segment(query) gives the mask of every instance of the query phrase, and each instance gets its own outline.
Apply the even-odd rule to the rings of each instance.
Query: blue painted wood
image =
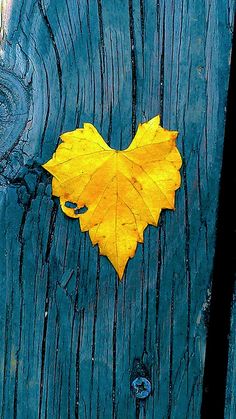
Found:
[[[229,338],[229,343],[228,366],[227,384],[226,388],[225,411],[225,419],[234,419],[236,410],[236,398],[235,394],[236,384],[236,350],[235,352],[236,344],[236,290],[235,288],[233,301],[232,305],[231,326],[231,332]]]
[[[18,78],[19,93],[25,100],[28,117],[20,136],[17,132],[1,156],[1,260],[0,327],[2,338],[0,348],[1,374],[0,378],[1,418],[136,418],[199,418],[200,412],[207,326],[206,319],[210,296],[215,237],[215,225],[223,142],[234,5],[234,0],[203,1],[107,0],[88,1],[14,0],[6,5],[3,15],[1,69],[4,78],[9,73]],[[51,177],[39,166],[50,158],[56,147],[60,133],[81,126],[85,122],[92,122],[112,147],[126,148],[138,123],[150,118],[161,112],[164,126],[179,131],[178,145],[184,158],[182,188],[177,192],[176,211],[163,213],[159,228],[146,228],[144,245],[139,246],[136,256],[130,262],[123,282],[119,283],[113,269],[106,258],[98,256],[97,248],[92,248],[87,234],[80,233],[77,222],[64,216],[56,199],[51,198]],[[140,358],[148,369],[153,392],[145,402],[137,402],[130,389],[133,362]],[[8,130],[7,119],[0,123],[2,129]],[[7,111],[12,118],[11,106],[7,104]],[[20,110],[23,102],[15,101]]]

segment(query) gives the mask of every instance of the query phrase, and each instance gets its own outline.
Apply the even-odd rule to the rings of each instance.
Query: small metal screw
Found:
[[[136,377],[138,378],[134,379],[131,385],[136,397],[140,399],[144,399],[148,397],[150,395],[151,391],[151,384],[149,380],[147,378],[143,377]]]

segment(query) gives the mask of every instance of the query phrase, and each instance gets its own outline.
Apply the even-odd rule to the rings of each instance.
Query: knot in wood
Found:
[[[29,103],[29,97],[27,89],[21,80],[14,74],[8,70],[1,68],[0,73],[0,136],[1,140],[0,145],[0,157],[4,155],[7,152],[15,147],[20,139],[26,125],[28,119]]]

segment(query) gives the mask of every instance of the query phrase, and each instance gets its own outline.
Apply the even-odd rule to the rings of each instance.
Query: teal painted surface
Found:
[[[234,294],[234,298],[232,304],[231,330],[229,341],[228,369],[227,384],[226,391],[225,414],[225,419],[234,419],[236,410],[236,397],[235,393],[236,385],[236,350],[235,352],[236,344],[236,288]]]
[[[3,19],[2,81],[12,76],[22,101],[9,93],[4,96],[5,119],[0,122],[2,133],[9,133],[9,124],[17,107],[20,114],[15,135],[1,153],[1,219],[0,266],[1,272],[0,315],[1,345],[0,406],[1,418],[148,418],[200,418],[200,412],[208,313],[215,240],[215,224],[223,145],[225,112],[230,56],[234,2],[225,0],[196,2],[143,0],[53,1],[13,0],[9,19]],[[164,212],[158,229],[150,227],[146,229],[144,245],[139,247],[135,258],[130,262],[123,282],[119,283],[113,269],[106,259],[98,256],[97,248],[92,248],[88,235],[80,233],[77,222],[65,217],[51,194],[51,177],[39,166],[50,158],[56,147],[60,133],[81,126],[85,122],[92,122],[112,147],[126,148],[138,123],[161,112],[164,127],[179,130],[178,145],[184,158],[182,187],[177,193],[176,212]],[[149,370],[153,391],[145,403],[137,403],[130,390],[130,382],[133,363],[137,358],[142,360]]]

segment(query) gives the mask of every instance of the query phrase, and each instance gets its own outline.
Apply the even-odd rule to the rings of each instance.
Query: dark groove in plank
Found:
[[[138,399],[136,399],[136,404],[135,415],[135,419],[139,419],[140,417],[140,400]]]
[[[158,0],[156,2],[156,21],[157,33],[159,37],[160,35],[160,1]]]
[[[107,143],[110,147],[111,142],[112,126],[112,103],[110,104],[109,115],[109,121],[108,130],[107,139]]]
[[[12,304],[8,306],[7,305],[6,312],[5,329],[4,332],[4,358],[3,377],[3,381],[5,385],[6,381],[7,361],[9,342],[8,337],[8,327],[10,320],[10,319],[12,316]],[[2,397],[1,415],[1,419],[4,419],[5,417],[5,413],[6,393],[6,387],[4,384]]]
[[[18,348],[16,354],[16,369],[15,382],[14,397],[13,404],[14,418],[17,418],[17,411],[18,391],[18,386],[19,364],[19,354],[21,349],[22,333],[22,329],[23,307],[24,294],[23,287],[23,269],[24,251],[25,241],[23,237],[24,228],[25,228],[27,214],[30,207],[31,201],[31,199],[29,199],[26,205],[23,213],[20,227],[18,236],[18,240],[21,246],[20,250],[19,267],[19,280],[20,302],[20,326],[19,343]]]
[[[134,137],[136,130],[136,112],[137,92],[137,84],[136,69],[136,65],[135,44],[134,26],[133,7],[133,0],[129,0],[129,18],[130,40],[130,53],[131,57],[132,79],[132,136]]]
[[[141,33],[141,37],[142,53],[143,65],[143,70],[144,68],[144,63],[145,65],[144,57],[145,59],[144,55],[145,39],[145,22],[144,18],[145,14],[144,5],[144,0],[140,0],[140,19]]]
[[[104,71],[105,57],[105,49],[104,38],[103,21],[102,3],[102,1],[101,0],[97,0],[98,15],[99,23],[100,41],[100,45],[102,53],[102,57],[103,69]]]
[[[76,379],[75,398],[75,419],[79,419],[79,409],[80,389],[80,354],[81,336],[83,331],[84,315],[84,309],[81,309],[80,314],[80,319],[78,329],[78,336],[76,354]]]
[[[88,54],[92,54],[93,49],[92,48],[92,43],[91,32],[90,15],[90,11],[89,4],[88,0],[87,1],[86,10],[87,26],[89,38],[89,43]],[[90,67],[92,63],[92,62],[90,58],[90,56],[89,55]]]
[[[144,342],[143,349],[142,360],[147,353],[148,355],[148,342],[147,342],[149,330],[148,325],[149,327],[149,285],[150,265],[150,229],[148,232],[148,258],[147,262],[146,279],[146,299],[145,303],[146,307],[145,313],[144,330]],[[143,267],[145,267],[145,261],[143,257]]]
[[[40,385],[39,404],[39,419],[41,418],[42,403],[44,383],[44,373],[45,363],[46,345],[47,333],[48,319],[49,297],[49,277],[47,280],[45,299],[44,313],[45,313],[44,317],[43,330],[42,340],[41,359]],[[52,209],[49,227],[49,231],[47,244],[45,256],[45,262],[48,263],[51,250],[52,243],[54,235],[56,217],[58,209],[57,203],[54,203]]]
[[[168,401],[168,405],[167,418],[169,419],[171,418],[172,410],[173,394],[172,396],[173,388],[173,339],[174,319],[174,281],[172,284],[171,297],[170,318],[170,340],[169,357],[170,361],[169,362],[169,388]]]
[[[104,103],[104,81],[105,61],[105,47],[104,38],[103,21],[102,2],[101,0],[97,0],[98,17],[99,27],[100,39],[99,52],[100,62],[101,90],[101,127],[103,123]]]
[[[62,94],[62,71],[60,57],[59,51],[56,43],[54,33],[51,26],[48,18],[44,10],[42,0],[39,0],[38,3],[38,7],[43,20],[47,29],[49,35],[51,39],[53,47],[55,53],[57,68],[59,84],[60,98],[61,100]]]
[[[141,321],[143,321],[144,311],[144,279],[144,257],[145,259],[144,252],[144,245],[143,243],[141,244],[142,250],[142,259],[140,269],[141,288]]]
[[[58,210],[58,204],[54,202],[51,214],[50,222],[49,227],[49,231],[47,245],[45,256],[45,262],[48,263],[51,250],[51,248],[53,241],[55,228],[56,218]]]
[[[184,200],[185,208],[184,206],[185,213],[184,211],[185,217],[185,268],[186,272],[187,302],[187,327],[186,342],[187,346],[186,350],[187,356],[187,372],[189,365],[189,346],[191,314],[191,277],[190,256],[189,252],[190,236],[189,209],[188,187],[187,182],[186,164],[185,157],[185,141],[183,140],[182,148],[183,152],[183,158],[182,177],[184,192]]]
[[[216,248],[214,262],[212,290],[209,325],[207,338],[202,410],[202,418],[207,419],[212,412],[217,412],[217,418],[224,418],[225,392],[226,386],[229,343],[228,337],[230,332],[230,323],[231,307],[235,280],[236,264],[236,256],[235,252],[236,244],[236,202],[231,192],[235,193],[236,187],[235,159],[236,151],[235,135],[231,135],[236,132],[236,120],[235,116],[236,102],[235,96],[236,86],[236,32],[234,32],[231,66],[226,117],[225,136],[222,171],[217,224]]]
[[[112,372],[112,416],[114,419],[116,416],[116,371],[117,365],[116,361],[117,351],[117,341],[116,343],[117,335],[117,319],[118,299],[118,282],[117,284],[118,279],[116,277],[115,279],[115,287],[114,304],[113,325],[113,331],[112,346],[113,362],[112,360],[113,365]]]
[[[23,213],[21,222],[18,236],[18,240],[21,246],[20,248],[19,267],[19,282],[20,304],[20,309],[19,324],[20,322],[19,331],[20,329],[19,336],[19,341],[18,348],[16,354],[16,365],[15,380],[14,395],[13,404],[14,418],[16,419],[18,414],[17,410],[18,396],[18,385],[19,363],[19,356],[21,348],[22,338],[22,330],[23,308],[24,293],[23,286],[23,269],[24,253],[25,241],[23,237],[24,229],[25,228],[27,215],[31,205],[31,197],[26,204]]]
[[[145,305],[146,307],[145,312],[144,329],[144,339],[143,352],[143,356],[148,353],[147,344],[147,338],[149,330],[148,328],[149,312],[149,296],[148,285],[147,283],[146,293],[146,298]],[[147,276],[147,281],[148,283],[148,274]]]
[[[46,346],[47,334],[48,318],[49,298],[49,277],[47,281],[47,282],[45,298],[44,314],[43,333],[42,338],[41,359],[41,367],[40,382],[40,386],[39,407],[39,419],[41,418],[42,402],[43,397],[44,381],[44,374],[45,362]]]
[[[45,69],[46,86],[47,102],[47,107],[45,119],[42,135],[42,138],[40,144],[40,156],[42,156],[42,152],[44,140],[46,132],[48,126],[50,111],[50,88],[49,83],[47,70],[43,61],[44,71]]]
[[[95,363],[95,359],[96,339],[96,330],[97,316],[98,298],[99,292],[100,262],[100,258],[98,254],[97,263],[96,283],[95,299],[94,306],[93,324],[92,337],[92,346],[91,355],[92,359],[91,366],[91,390],[93,391],[94,368]],[[92,402],[92,398],[91,396],[90,403],[90,416],[92,413],[92,408],[91,404]]]
[[[161,237],[161,226],[159,226],[158,233],[158,242],[157,261],[157,266],[156,285],[156,308],[156,327],[158,324],[158,315],[159,311],[160,295],[160,280],[161,276],[162,260],[162,256]]]
[[[161,123],[163,119],[164,101],[164,72],[165,52],[165,8],[164,10],[163,22],[162,39],[161,53],[160,62],[160,105],[160,109]],[[158,7],[158,17],[159,15],[159,5]]]

